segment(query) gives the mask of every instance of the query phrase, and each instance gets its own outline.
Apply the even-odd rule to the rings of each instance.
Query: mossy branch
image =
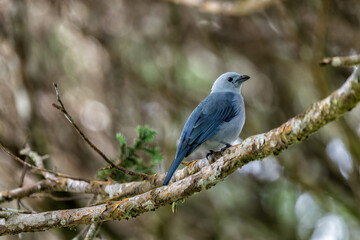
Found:
[[[246,139],[240,144],[230,148],[221,155],[214,156],[213,163],[208,163],[203,159],[196,162],[186,169],[196,166],[204,165],[200,171],[181,180],[177,178],[183,170],[179,170],[175,177],[177,181],[167,186],[159,187],[137,195],[117,201],[89,207],[74,209],[53,211],[40,213],[11,213],[4,218],[0,218],[0,235],[31,231],[41,231],[52,228],[61,227],[69,227],[97,222],[126,219],[135,217],[141,214],[190,196],[196,193],[212,187],[247,162],[266,157],[270,155],[277,154],[292,145],[300,142],[330,122],[336,119],[357,105],[360,100],[360,71],[358,67],[341,87],[326,98],[312,105],[303,113],[289,120],[281,126],[266,133],[252,136]],[[148,184],[150,188],[162,181],[163,175],[158,177],[154,175],[153,184],[148,181],[138,182],[138,184]]]

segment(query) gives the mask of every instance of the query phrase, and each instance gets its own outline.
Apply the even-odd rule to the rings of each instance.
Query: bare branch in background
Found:
[[[22,173],[20,177],[20,182],[18,187],[20,188],[24,186],[23,185],[26,173],[27,173],[28,167],[25,165],[23,165]],[[19,209],[21,208],[21,204],[22,204],[20,199],[17,199],[17,208]],[[24,158],[26,159],[23,161],[27,162],[28,158]]]
[[[72,179],[77,180],[84,180],[84,179],[73,177],[63,174],[50,170],[42,168],[38,168],[38,167],[32,165],[18,157],[9,150],[0,142],[0,148],[14,159],[20,163],[30,168],[35,172],[40,174],[49,173],[47,174],[52,174],[59,177]],[[86,179],[85,181],[87,181]]]
[[[215,156],[215,162],[202,168],[199,172],[167,186],[157,188],[142,194],[138,195],[118,201],[85,208],[53,211],[33,214],[15,214],[6,218],[0,219],[0,235],[31,231],[40,231],[52,228],[61,227],[68,227],[99,222],[132,218],[146,212],[154,210],[160,207],[190,196],[197,192],[207,189],[215,185],[233,172],[238,168],[251,161],[279,153],[292,145],[300,142],[330,122],[333,121],[356,106],[360,100],[360,68],[357,68],[344,84],[325,99],[313,104],[303,113],[291,119],[279,127],[266,133],[253,136],[246,139],[240,144],[226,150],[222,156],[220,155]]]
[[[101,227],[102,223],[94,223],[92,224],[91,224],[88,230],[84,239],[85,240],[90,240],[94,239],[99,232],[99,230]]]
[[[111,167],[116,169],[126,174],[139,177],[143,179],[147,179],[148,175],[147,174],[135,172],[122,167],[116,165],[99,149],[90,141],[80,129],[69,114],[65,108],[64,104],[62,102],[58,88],[56,83],[53,83],[56,93],[58,103],[59,102],[60,106],[53,104],[54,107],[63,113],[66,119],[70,122],[72,126],[85,142],[98,154],[109,164],[111,165]]]
[[[222,0],[217,1],[211,0],[212,1],[198,0],[166,0],[166,1],[187,6],[192,7],[198,8],[201,12],[216,14],[220,14],[234,16],[239,16],[248,15],[263,10],[268,7],[272,5],[281,1],[282,0],[260,0],[254,1],[250,0],[242,1],[220,1]]]
[[[325,58],[319,63],[321,66],[330,65],[334,67],[343,66],[354,66],[360,64],[360,55],[354,55],[350,56],[343,56],[329,57]]]

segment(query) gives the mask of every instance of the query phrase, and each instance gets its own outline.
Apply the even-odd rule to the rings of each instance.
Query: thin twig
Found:
[[[20,206],[19,210],[21,207],[27,210],[28,211],[33,211],[31,210],[30,209],[30,208],[26,206],[25,205],[20,199],[18,202]]]
[[[80,178],[68,176],[69,175],[62,174],[51,170],[45,169],[41,169],[30,164],[26,162],[14,154],[9,150],[0,142],[0,148],[14,159],[20,163],[24,165],[25,165],[33,170],[38,173],[41,174],[44,172],[50,173],[53,174],[58,177],[68,178],[71,179],[85,181],[90,182],[89,180],[85,180]]]
[[[20,179],[19,186],[17,187],[22,187],[23,185],[24,180],[26,173],[28,169],[29,168],[25,165],[23,165],[23,168],[22,173]],[[27,162],[28,157],[26,157],[24,161],[25,162]]]
[[[29,168],[25,165],[23,165],[23,168],[22,173],[20,177],[20,182],[18,187],[20,188],[23,187],[23,184],[26,173],[28,169]],[[19,209],[21,208],[21,204],[22,204],[20,199],[17,199],[17,208]],[[27,162],[28,158],[27,156],[24,161]]]
[[[109,164],[114,168],[126,174],[139,177],[143,179],[147,179],[148,175],[146,174],[135,172],[122,167],[116,165],[100,150],[88,139],[73,120],[71,116],[70,116],[61,100],[59,91],[56,83],[53,83],[56,92],[57,100],[60,105],[52,104],[53,108],[54,107],[63,113],[66,119],[70,122],[72,126],[85,142],[97,153]]]
[[[85,240],[92,240],[96,237],[99,232],[99,230],[101,227],[102,223],[101,222],[99,223],[95,223],[91,224],[84,239]]]

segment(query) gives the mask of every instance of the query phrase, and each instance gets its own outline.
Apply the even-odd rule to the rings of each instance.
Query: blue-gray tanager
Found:
[[[197,148],[202,144],[211,153],[229,147],[238,137],[243,127],[245,120],[245,115],[244,102],[240,92],[242,84],[251,77],[245,75],[241,75],[234,72],[228,72],[221,75],[215,82],[212,87],[211,92],[195,109],[191,114],[184,127],[180,139],[175,158],[162,185],[167,185],[170,181],[175,171],[184,158],[188,156]]]

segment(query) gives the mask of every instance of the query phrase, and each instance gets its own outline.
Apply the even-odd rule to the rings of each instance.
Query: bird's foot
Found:
[[[215,153],[217,153],[215,151],[211,150],[208,151],[210,152],[206,154],[206,159],[209,160],[209,157],[213,155]]]
[[[208,161],[209,159],[209,157],[217,153],[218,153],[222,154],[224,151],[230,147],[232,147],[232,145],[228,143],[223,143],[225,144],[225,148],[224,146],[220,151],[217,151],[209,150],[209,153],[207,153],[206,158]]]
[[[225,147],[223,147],[220,151],[221,154],[227,149],[230,147],[232,147],[232,145],[228,143],[226,143]]]

